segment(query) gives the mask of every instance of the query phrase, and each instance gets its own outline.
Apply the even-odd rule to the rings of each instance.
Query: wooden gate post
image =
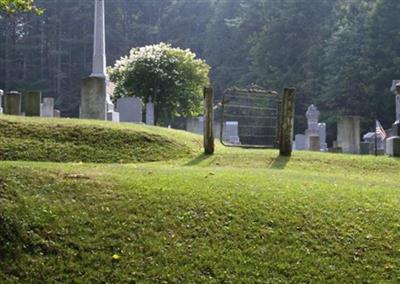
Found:
[[[213,91],[211,87],[205,87],[203,92],[204,98],[204,153],[208,155],[212,155],[214,152],[215,147],[214,142],[214,121],[213,98]]]
[[[291,156],[292,151],[293,129],[294,110],[295,102],[295,93],[297,91],[293,88],[285,88],[283,98],[281,111],[280,122],[279,129],[280,127],[279,136],[279,147],[281,156]]]

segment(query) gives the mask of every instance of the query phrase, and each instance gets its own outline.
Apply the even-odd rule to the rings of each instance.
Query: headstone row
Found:
[[[60,111],[55,109],[54,108],[54,98],[47,97],[42,100],[42,96],[41,92],[35,91],[31,91],[27,92],[22,95],[21,93],[14,91],[9,92],[4,95],[4,91],[0,91],[0,106],[1,106],[2,97],[4,97],[4,109],[0,107],[0,112],[0,113],[4,112],[4,114],[21,116],[19,115],[31,116],[54,117],[60,117]],[[24,98],[24,112],[22,109],[22,101]]]
[[[239,136],[239,121],[225,121],[223,129],[222,138],[221,135],[221,121],[214,121],[214,129],[215,137],[220,138],[224,141],[228,143],[228,144],[237,145],[241,144]],[[186,121],[186,131],[193,133],[200,134],[198,135],[203,135],[204,131],[204,117],[200,116],[201,117],[187,118]]]

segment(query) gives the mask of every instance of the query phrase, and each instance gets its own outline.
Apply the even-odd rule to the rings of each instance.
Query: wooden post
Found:
[[[208,155],[212,155],[214,152],[215,147],[214,142],[214,121],[213,98],[213,91],[211,87],[205,87],[203,92],[204,96],[204,153]]]
[[[280,128],[279,147],[281,156],[291,156],[292,151],[293,129],[294,110],[295,100],[295,88],[285,88],[283,98],[281,110],[280,124]]]

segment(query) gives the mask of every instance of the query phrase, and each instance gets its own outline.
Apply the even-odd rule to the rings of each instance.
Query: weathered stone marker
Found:
[[[106,120],[107,116],[106,93],[106,82],[104,78],[87,77],[81,81],[81,99],[80,118],[85,119],[93,119]]]
[[[306,140],[305,142],[306,138],[305,135],[301,134],[297,134],[296,136],[295,134],[295,149],[298,150],[305,150],[306,148]]]
[[[360,117],[356,116],[345,116],[340,118],[338,122],[338,131],[337,135],[338,146],[343,149],[343,153],[360,154]]]
[[[149,125],[154,125],[154,104],[151,100],[151,97],[149,101],[146,105],[146,124]]]
[[[54,98],[46,97],[47,98],[43,98],[43,102],[41,105],[41,111],[40,116],[45,117],[54,117]]]
[[[312,151],[320,151],[320,137],[315,135],[311,135],[313,136],[309,136],[309,150]]]
[[[124,98],[119,98],[117,101],[117,110],[119,113],[119,117],[121,122],[141,123],[142,121],[142,114],[143,104],[141,100],[139,98],[135,97],[122,97]]]
[[[57,109],[54,109],[54,113],[53,111],[54,115],[52,115],[56,118],[60,118],[61,116],[61,111]]]
[[[25,105],[25,115],[28,116],[40,116],[41,112],[41,102],[42,96],[41,92],[37,91],[29,91],[31,92],[24,93]]]
[[[310,137],[315,136],[319,136],[319,129],[318,124],[320,113],[317,108],[317,107],[312,104],[308,107],[306,114],[307,121],[308,127],[305,132],[306,142],[306,149],[309,150],[315,151],[315,149],[311,149],[310,142]]]
[[[283,98],[281,110],[280,123],[280,128],[279,135],[280,133],[279,142],[280,156],[291,156],[293,145],[292,147],[293,139],[293,120],[294,116],[295,96],[296,90],[293,88],[285,88]]]
[[[227,142],[234,145],[238,145],[240,144],[239,131],[239,122],[237,121],[226,121],[225,123],[224,140],[229,141]]]
[[[204,153],[208,155],[212,155],[213,154],[215,149],[214,140],[214,130],[213,132],[214,126],[214,121],[213,98],[213,91],[211,87],[205,87],[203,92],[204,96],[204,120],[205,118],[204,125]]]
[[[320,140],[320,150],[323,151],[327,151],[328,146],[327,148],[326,135],[326,123],[318,123],[318,127]]]
[[[21,113],[21,93],[13,91],[11,91],[4,96],[4,113],[10,115],[20,115]]]

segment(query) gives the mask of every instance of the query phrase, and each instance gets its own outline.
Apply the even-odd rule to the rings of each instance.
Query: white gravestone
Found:
[[[61,116],[61,111],[57,109],[54,109],[54,113],[53,116],[57,118],[60,118]]]
[[[135,97],[122,97],[124,98],[119,98],[117,101],[117,110],[119,113],[120,122],[142,123],[142,112],[143,104],[141,100],[139,98]]]
[[[297,134],[296,136],[295,134],[295,149],[298,150],[305,150],[306,148],[306,140],[305,142],[306,138],[305,135],[301,134]]]
[[[396,122],[397,120],[400,124],[400,95],[396,95]]]
[[[356,116],[343,116],[338,122],[338,128],[337,135],[338,147],[342,148],[343,153],[347,153],[358,154],[360,153],[360,117]]]
[[[120,122],[120,116],[119,112],[111,111],[110,110],[107,114],[107,120],[112,122],[116,122],[116,123]]]
[[[308,128],[305,132],[306,140],[306,149],[310,151],[310,137],[313,136],[319,136],[318,120],[319,120],[320,113],[317,108],[317,107],[312,104],[313,105],[310,105],[306,113],[307,120],[308,124]]]
[[[239,133],[238,135],[239,129],[239,125],[238,121],[226,121],[225,126],[225,138],[224,140],[230,143],[235,145],[240,144]]]
[[[43,98],[43,104],[42,102],[41,107],[40,116],[43,117],[54,117],[54,98],[50,98],[46,97],[48,98]]]
[[[146,124],[149,125],[154,125],[154,102],[153,104],[150,97],[150,101],[146,104]]]
[[[326,123],[318,123],[318,127],[320,140],[320,150],[323,151],[327,151],[326,134]]]

